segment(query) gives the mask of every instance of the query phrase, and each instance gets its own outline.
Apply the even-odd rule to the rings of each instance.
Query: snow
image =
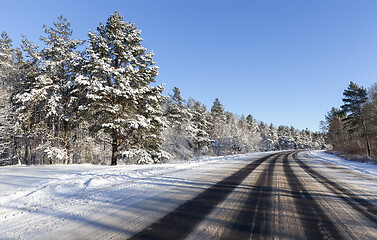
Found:
[[[375,196],[377,196],[377,165],[370,163],[366,163],[351,161],[337,157],[336,155],[330,154],[322,150],[318,150],[314,151],[300,152],[298,156],[304,156],[305,158],[315,170],[327,178],[341,185],[345,188],[354,193],[361,196],[365,199],[369,200],[372,204],[377,204],[377,200]]]
[[[0,167],[0,239],[57,239],[61,238],[72,239],[76,238],[91,239],[104,239],[108,235],[88,237],[87,233],[92,235],[98,228],[115,232],[119,231],[128,232],[131,236],[138,229],[142,229],[174,209],[185,201],[191,198],[247,163],[270,153],[254,153],[221,157],[203,157],[195,160],[149,165],[134,165],[102,166],[85,164],[81,165],[13,166]],[[321,167],[316,169],[328,177],[372,194],[377,195],[377,165],[366,163],[351,162],[321,151],[300,152],[299,156],[309,157],[309,161],[313,164]],[[120,218],[128,223],[119,227],[115,227]],[[151,215],[146,215],[145,211],[155,210]],[[71,236],[62,234],[70,234],[70,229],[76,229]],[[335,170],[327,167],[331,165],[339,167]],[[77,227],[81,233],[80,238],[77,234]],[[345,173],[344,169],[351,170]]]
[[[200,176],[209,171],[217,172],[226,166],[243,162],[268,153],[255,153],[251,154],[222,157],[203,157],[197,160],[176,162],[163,164],[143,165],[103,166],[85,164],[79,165],[16,166],[6,166],[0,168],[0,239],[49,239],[48,235],[65,228],[96,217],[105,215],[109,212],[119,207],[120,203],[123,208],[159,194],[180,185],[188,185],[196,177]],[[203,184],[203,188],[209,187],[212,183]],[[184,194],[198,194],[193,191],[188,191]]]
[[[327,153],[324,151],[311,151],[307,153],[313,157],[314,157],[339,166],[343,166],[345,168],[351,169],[357,172],[367,174],[368,176],[375,177],[377,178],[377,164],[369,163],[365,162],[365,163],[361,162],[351,161],[341,158],[340,158],[335,155]]]

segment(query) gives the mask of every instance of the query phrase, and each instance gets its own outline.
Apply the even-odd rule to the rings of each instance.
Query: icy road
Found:
[[[261,153],[202,159],[196,161],[142,166],[124,166],[110,167],[85,165],[28,167],[22,166],[0,167],[0,239],[213,239],[377,239],[377,166],[373,164],[350,162],[320,151],[307,151],[305,152],[285,152]]]

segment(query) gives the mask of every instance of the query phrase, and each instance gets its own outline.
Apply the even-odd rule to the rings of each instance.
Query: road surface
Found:
[[[329,164],[325,165],[307,157],[305,153],[289,152],[280,152],[271,154],[226,168],[223,172],[208,172],[207,176],[193,176],[185,186],[169,189],[157,198],[149,199],[140,202],[109,215],[105,225],[87,224],[70,229],[68,234],[66,229],[54,237],[89,239],[271,239],[377,239],[377,198],[372,194],[368,193],[365,189],[333,177],[332,172],[338,176],[344,169]],[[354,179],[362,178],[359,174],[350,171],[346,173]]]

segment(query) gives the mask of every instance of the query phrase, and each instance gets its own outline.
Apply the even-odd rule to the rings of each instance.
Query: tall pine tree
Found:
[[[368,99],[367,94],[367,90],[364,88],[359,86],[351,81],[347,89],[343,93],[344,98],[343,99],[344,104],[340,107],[347,116],[343,120],[351,133],[356,132],[360,134],[365,140],[365,146],[368,157],[371,155],[371,149],[367,127],[364,114],[362,107],[364,103],[366,103]]]
[[[116,11],[108,19],[105,25],[100,24],[96,32],[89,32],[89,45],[86,51],[87,59],[82,70],[82,74],[77,79],[85,95],[80,108],[92,124],[92,130],[96,132],[102,131],[110,135],[112,152],[111,157],[111,164],[116,166],[118,154],[122,151],[130,155],[130,151],[136,146],[147,150],[151,148],[157,152],[160,142],[159,138],[161,123],[159,118],[161,111],[157,109],[161,100],[162,86],[154,87],[148,85],[154,81],[158,73],[158,68],[153,60],[153,52],[147,52],[141,44],[142,38],[140,37],[141,31],[132,23],[123,22],[123,17]],[[147,137],[139,138],[136,132],[144,135],[153,132],[152,140],[148,142],[147,146],[141,141]],[[147,151],[139,154],[143,158],[152,159]],[[151,144],[154,140],[157,144]]]
[[[14,56],[15,52],[12,48],[12,41],[6,32],[2,32],[0,40],[0,165],[4,164],[13,163],[12,159],[14,155],[14,130],[15,132],[14,121],[15,117],[11,103],[11,90],[10,85],[13,79],[15,70],[14,61]]]
[[[76,88],[75,77],[81,61],[81,54],[76,48],[83,42],[79,40],[71,39],[73,32],[70,27],[70,23],[63,16],[59,16],[57,21],[52,28],[43,27],[46,35],[40,38],[44,43],[45,47],[41,51],[24,37],[22,47],[27,54],[28,60],[24,62],[24,67],[32,66],[34,70],[32,76],[27,77],[22,89],[17,98],[21,106],[28,106],[21,111],[25,118],[32,118],[38,127],[37,134],[43,133],[41,142],[45,146],[39,146],[43,149],[50,161],[57,158],[65,163],[71,163],[70,151],[73,143],[75,126],[74,115],[74,104],[77,98],[75,95]]]

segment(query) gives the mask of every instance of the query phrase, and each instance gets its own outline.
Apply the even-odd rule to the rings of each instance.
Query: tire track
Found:
[[[273,211],[272,207],[273,185],[273,174],[276,161],[280,154],[274,158],[258,177],[257,181],[248,195],[248,197],[241,209],[230,229],[220,238],[225,239],[235,239],[239,240],[244,239],[265,239],[270,235]]]
[[[283,164],[284,173],[288,181],[288,183],[291,189],[291,193],[294,199],[295,206],[301,223],[303,227],[306,239],[345,239],[338,230],[335,225],[320,206],[313,198],[300,181],[290,166],[288,160],[289,154],[284,155]]]
[[[255,169],[263,162],[277,154],[272,154],[254,161],[230,176],[229,176],[216,184],[210,187],[192,199],[187,201],[179,206],[173,211],[129,239],[183,239],[221,202]]]
[[[351,191],[347,189],[335,182],[325,177],[306,164],[298,158],[296,152],[293,157],[303,170],[304,170],[311,176],[324,185],[350,206],[354,209],[360,213],[372,222],[377,225],[377,207],[368,201],[351,192]]]

